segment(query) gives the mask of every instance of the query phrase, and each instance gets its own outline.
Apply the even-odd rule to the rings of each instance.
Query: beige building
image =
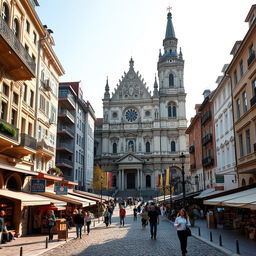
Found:
[[[51,35],[52,31],[43,26],[37,14],[35,9],[38,4],[38,0],[19,0],[15,1],[7,0],[0,0],[0,108],[1,112],[0,123],[0,198],[2,203],[0,209],[6,210],[6,219],[9,228],[16,230],[17,235],[27,233],[28,223],[27,225],[28,216],[33,214],[33,205],[27,206],[23,202],[23,197],[20,191],[28,191],[31,177],[35,176],[40,172],[45,172],[55,163],[56,128],[56,118],[58,106],[58,97],[57,92],[58,78],[65,72],[53,50],[54,41]],[[16,191],[14,196],[6,192],[6,190]]]
[[[248,23],[249,27],[248,31],[242,41],[237,41],[234,46],[231,52],[233,58],[226,72],[230,79],[232,87],[234,118],[235,139],[236,151],[236,156],[238,176],[239,186],[251,184],[256,182],[256,106],[256,58],[255,54],[256,46],[256,5],[253,5],[248,14],[245,21]]]

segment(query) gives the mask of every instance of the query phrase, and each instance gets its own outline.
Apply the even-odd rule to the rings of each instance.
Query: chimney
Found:
[[[210,96],[208,95],[212,92],[208,89],[206,89],[206,91],[205,89],[203,93],[204,99],[208,96]]]

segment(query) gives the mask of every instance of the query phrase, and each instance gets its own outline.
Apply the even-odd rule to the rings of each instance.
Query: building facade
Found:
[[[255,20],[256,12],[256,5],[253,5],[248,14],[245,21],[248,23],[249,27],[248,31],[242,41],[237,41],[234,46],[231,52],[233,58],[226,72],[230,80],[232,88],[234,119],[236,153],[237,169],[239,181],[239,186],[243,186],[255,183],[256,181],[256,123],[255,119],[256,113],[256,76],[255,72],[256,68],[256,58],[255,54],[256,40],[256,24]]]
[[[159,59],[157,64],[158,72],[158,80],[156,77],[153,87],[153,96],[149,91],[148,87],[139,73],[135,71],[132,57],[129,63],[129,69],[127,73],[125,72],[111,96],[110,97],[108,80],[106,84],[103,102],[103,120],[98,122],[95,133],[95,147],[96,163],[100,164],[108,170],[111,170],[113,174],[113,182],[119,190],[123,191],[128,189],[140,191],[157,189],[157,178],[159,173],[163,172],[166,168],[171,167],[173,177],[181,177],[181,166],[179,158],[182,151],[187,157],[187,144],[185,132],[187,124],[185,107],[186,97],[183,80],[184,61],[181,51],[177,52],[177,45],[178,39],[176,38],[172,21],[172,14],[168,12],[166,34],[163,42],[164,52],[159,54]],[[177,189],[181,187],[181,182],[178,178],[175,185]],[[187,170],[187,161],[185,170]]]

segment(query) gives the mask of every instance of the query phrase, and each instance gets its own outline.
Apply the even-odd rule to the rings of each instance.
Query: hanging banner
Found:
[[[166,168],[162,174],[162,186],[166,186]]]
[[[41,193],[45,192],[45,189],[46,183],[44,179],[32,179],[31,182],[31,192]]]
[[[108,172],[108,188],[111,188],[113,185],[112,178],[113,180],[113,173],[112,172]]]
[[[166,170],[166,186],[169,186],[170,184],[170,171],[168,167]]]
[[[67,186],[55,186],[56,192],[56,194],[61,195],[67,195],[68,193],[68,191]]]

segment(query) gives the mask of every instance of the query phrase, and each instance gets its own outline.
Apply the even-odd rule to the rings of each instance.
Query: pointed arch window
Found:
[[[175,141],[171,141],[171,152],[176,152],[176,145]]]
[[[117,152],[117,143],[113,143],[113,153],[116,154]]]
[[[169,74],[169,86],[170,88],[174,87],[174,78],[173,74]]]
[[[170,103],[168,106],[168,118],[171,119],[175,119],[177,116],[177,108],[175,103]]]
[[[17,19],[15,17],[13,27],[14,34],[18,39],[19,37],[19,23]]]
[[[150,142],[146,142],[146,152],[149,153],[150,151]]]
[[[2,17],[4,21],[8,24],[9,22],[9,9],[7,4],[5,3],[3,3],[2,12]]]

